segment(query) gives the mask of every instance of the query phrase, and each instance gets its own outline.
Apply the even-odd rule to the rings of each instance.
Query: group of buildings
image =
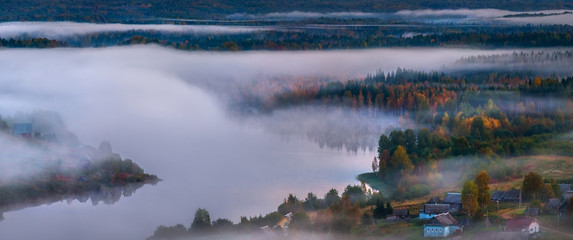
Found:
[[[460,193],[447,193],[443,200],[439,197],[434,197],[425,203],[418,216],[409,215],[409,209],[394,209],[394,215],[389,219],[405,219],[415,217],[422,220],[426,220],[426,224],[424,224],[424,237],[432,238],[435,237],[449,237],[456,234],[461,234],[465,228],[471,227],[469,217],[463,216],[458,219],[454,216],[461,216],[457,213],[463,209],[461,195]],[[504,226],[500,225],[498,237],[505,239],[508,236],[518,236],[515,238],[509,237],[509,239],[521,239],[528,238],[538,233],[540,229],[540,224],[535,217],[542,212],[548,214],[558,214],[564,217],[569,211],[569,200],[573,195],[573,190],[570,184],[559,184],[560,189],[562,194],[562,198],[552,198],[547,201],[542,209],[529,207],[526,210],[524,216],[507,219]],[[495,191],[491,197],[491,202],[512,202],[516,203],[521,202],[521,194],[519,190],[509,190],[507,191]],[[490,219],[486,219],[487,225]]]

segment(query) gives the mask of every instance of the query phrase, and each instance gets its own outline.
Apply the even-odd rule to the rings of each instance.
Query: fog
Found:
[[[276,12],[256,15],[240,13],[228,15],[226,19],[235,20],[295,20],[325,18],[358,19],[371,18],[389,20],[400,20],[410,22],[446,22],[469,23],[480,23],[484,22],[493,23],[516,24],[573,24],[573,14],[556,15],[552,16],[526,17],[521,17],[503,18],[503,16],[509,15],[542,13],[547,14],[563,13],[569,11],[565,9],[561,10],[523,11],[512,11],[496,9],[441,9],[439,10],[427,9],[425,10],[403,10],[392,13],[364,12],[327,12],[329,13],[296,11],[288,12]]]
[[[0,224],[0,239],[141,239],[151,235],[158,225],[190,224],[196,209],[200,207],[210,211],[212,219],[227,218],[237,222],[240,216],[252,216],[273,211],[290,192],[302,198],[310,191],[322,197],[332,187],[342,191],[346,185],[356,183],[355,175],[369,170],[374,153],[366,149],[339,143],[350,136],[362,139],[359,134],[355,136],[344,133],[349,129],[366,129],[368,136],[378,136],[388,128],[398,126],[398,119],[383,115],[365,122],[357,115],[311,107],[279,110],[271,113],[236,116],[232,101],[237,101],[237,88],[251,84],[254,79],[262,80],[276,76],[327,76],[340,80],[362,77],[377,70],[390,71],[400,67],[422,70],[439,69],[454,62],[461,57],[482,54],[505,53],[514,51],[482,51],[470,49],[389,49],[354,51],[209,53],[179,51],[153,46],[133,46],[98,49],[0,49],[0,115],[13,116],[20,112],[47,110],[60,113],[64,123],[83,143],[96,146],[104,139],[112,143],[114,152],[132,159],[148,172],[157,175],[164,180],[155,186],[144,186],[128,197],[123,198],[113,205],[101,204],[95,206],[74,200],[4,213],[4,219]],[[320,145],[321,136],[337,143]],[[0,154],[3,168],[6,158]],[[15,170],[9,174],[22,174]],[[27,231],[32,225],[35,231]]]
[[[209,34],[235,34],[269,30],[272,28],[249,26],[224,26],[202,25],[183,25],[161,24],[99,24],[87,23],[65,22],[4,22],[0,24],[0,38],[17,38],[25,36],[41,37],[59,40],[68,37],[91,34],[95,33],[112,32],[141,31],[155,31],[169,33]]]

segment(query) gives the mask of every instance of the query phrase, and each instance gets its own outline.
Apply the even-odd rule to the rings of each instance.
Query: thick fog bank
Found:
[[[514,51],[484,51],[468,49],[384,49],[357,51],[211,53],[178,51],[154,46],[136,46],[99,49],[0,49],[0,114],[4,116],[37,110],[48,110],[60,113],[65,124],[84,143],[96,146],[104,139],[112,143],[114,151],[137,162],[147,172],[158,175],[163,181],[156,186],[145,186],[129,197],[123,198],[114,205],[91,205],[74,201],[4,213],[5,220],[0,223],[0,239],[141,239],[151,235],[157,226],[191,222],[195,210],[200,207],[208,209],[213,219],[223,217],[237,222],[240,216],[252,216],[273,211],[290,192],[302,198],[310,191],[322,197],[332,186],[341,192],[346,185],[354,183],[356,174],[368,171],[374,153],[366,149],[355,152],[337,149],[360,149],[336,143],[322,149],[313,137],[297,137],[307,134],[329,138],[354,136],[341,132],[357,126],[374,136],[397,123],[395,118],[384,116],[363,122],[359,114],[349,115],[334,111],[321,112],[314,108],[285,109],[268,115],[254,115],[240,120],[232,116],[229,101],[236,100],[237,88],[249,86],[256,78],[260,81],[277,76],[328,76],[335,81],[361,77],[378,69],[388,72],[398,67],[421,70],[439,69],[463,57],[482,54],[509,53]],[[34,231],[28,231],[29,226],[37,226]]]

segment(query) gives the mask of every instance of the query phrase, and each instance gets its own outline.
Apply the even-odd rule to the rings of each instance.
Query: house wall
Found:
[[[450,235],[450,227],[438,226],[425,226],[424,229],[424,237],[446,237]]]
[[[535,220],[531,225],[530,223],[529,230],[529,234],[531,234],[539,232],[539,225]]]

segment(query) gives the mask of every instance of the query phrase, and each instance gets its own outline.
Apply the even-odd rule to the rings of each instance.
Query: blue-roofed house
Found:
[[[452,235],[459,231],[461,232],[462,230],[461,226],[459,226],[458,221],[452,216],[448,213],[438,214],[427,223],[424,226],[424,237],[447,237]]]
[[[31,137],[33,136],[33,127],[31,123],[14,123],[13,128],[12,127],[14,136]]]

